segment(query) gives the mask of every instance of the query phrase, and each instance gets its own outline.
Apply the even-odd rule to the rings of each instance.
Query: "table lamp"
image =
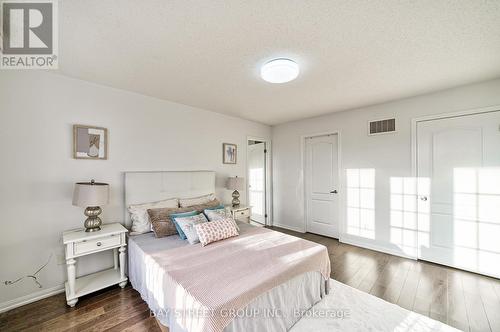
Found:
[[[85,207],[84,213],[87,218],[84,223],[86,233],[87,232],[100,231],[102,222],[99,216],[102,211],[100,207],[109,203],[109,185],[105,183],[99,183],[92,180],[89,182],[80,182],[75,184],[72,203],[74,206]]]
[[[229,177],[226,184],[226,188],[232,190],[234,190],[232,194],[233,199],[232,202],[232,206],[237,208],[240,204],[240,199],[239,201],[240,194],[237,190],[243,190],[244,188],[244,179],[236,176],[234,177]]]

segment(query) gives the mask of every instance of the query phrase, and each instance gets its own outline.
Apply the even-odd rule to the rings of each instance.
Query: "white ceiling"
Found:
[[[352,0],[338,1],[275,0],[227,1],[192,0],[65,0],[60,2],[60,72],[66,75],[197,107],[241,117],[272,125],[294,120],[415,95],[493,78],[500,77],[500,1],[472,0],[430,0],[408,1],[387,0],[369,1]],[[270,84],[260,79],[259,70],[261,64],[274,57],[289,57],[301,65],[301,73],[296,81],[279,85]]]

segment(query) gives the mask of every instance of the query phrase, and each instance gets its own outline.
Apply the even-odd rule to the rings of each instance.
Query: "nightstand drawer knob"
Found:
[[[97,246],[101,246],[103,244],[101,242],[97,242],[96,244]]]
[[[242,212],[239,213],[242,215],[244,215],[246,213],[242,211]]]

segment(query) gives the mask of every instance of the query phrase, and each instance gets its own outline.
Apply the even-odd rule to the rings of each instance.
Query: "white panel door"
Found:
[[[418,200],[418,258],[488,275],[500,276],[500,118],[500,112],[487,113],[419,122],[417,126]]]
[[[305,173],[306,205],[306,231],[327,236],[338,238],[339,226],[338,214],[338,185],[339,181],[338,176],[338,134],[318,137],[306,138],[305,151],[306,162]]]
[[[266,224],[266,191],[265,193],[266,184],[265,171],[266,167],[265,142],[251,145],[248,146],[248,181],[249,205],[252,207],[251,212],[251,220],[255,221],[262,224]]]

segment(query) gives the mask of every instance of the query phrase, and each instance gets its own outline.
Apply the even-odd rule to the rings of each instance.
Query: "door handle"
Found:
[[[425,201],[429,200],[428,199],[426,196],[422,196],[421,195],[420,200]]]
[[[329,192],[332,194],[336,194],[339,192],[337,190],[333,190]]]

